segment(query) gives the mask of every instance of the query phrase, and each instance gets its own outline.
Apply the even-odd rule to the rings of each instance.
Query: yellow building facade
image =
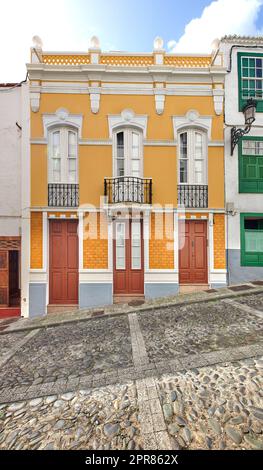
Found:
[[[93,44],[87,53],[70,53],[44,52],[38,47],[31,50],[31,63],[27,65],[30,83],[30,231],[29,304],[27,316],[43,315],[53,306],[77,306],[81,308],[100,306],[114,302],[173,295],[178,292],[226,285],[224,190],[224,156],[223,111],[225,70],[220,55],[178,55],[166,53],[162,48],[162,40],[155,41],[154,50],[149,54],[105,53],[100,50],[98,41],[94,39]]]

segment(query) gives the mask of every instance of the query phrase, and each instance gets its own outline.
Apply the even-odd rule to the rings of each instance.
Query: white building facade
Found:
[[[23,193],[25,186],[28,186],[28,180],[23,180],[24,160],[28,160],[28,152],[26,152],[28,136],[29,122],[28,116],[29,112],[29,107],[27,103],[27,96],[28,84],[0,84],[0,318],[7,316],[19,315],[21,310],[21,268],[22,264],[21,253],[22,214],[25,203]]]
[[[227,69],[227,74],[225,78],[225,180],[227,223],[227,259],[229,283],[233,284],[263,279],[263,41],[262,37],[253,38],[229,36],[222,39],[220,43],[220,50],[224,55],[224,62]],[[231,128],[235,126],[239,128],[244,128],[244,115],[242,110],[250,97],[257,101],[255,120],[249,133],[242,137],[231,154]]]

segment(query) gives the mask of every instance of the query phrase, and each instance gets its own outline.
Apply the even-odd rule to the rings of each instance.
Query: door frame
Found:
[[[145,247],[144,228],[145,230],[144,223],[144,217],[143,215],[137,218],[127,217],[117,217],[113,220],[112,229],[112,240],[111,244],[112,254],[112,263],[113,279],[112,288],[113,296],[119,297],[139,297],[145,295]],[[130,249],[131,251],[131,223],[136,221],[141,223],[141,262],[142,284],[143,286],[142,293],[130,293],[120,294],[115,292],[115,274],[116,268],[115,270],[116,262],[116,223],[124,223],[129,227],[129,231]],[[129,256],[129,261],[131,265],[131,256]]]
[[[79,257],[80,255],[79,242],[80,238],[79,235],[79,231],[80,223],[79,218],[61,217],[47,217],[46,232],[46,248],[44,251],[44,258],[46,254],[46,267],[47,265],[46,272],[47,276],[46,293],[46,308],[50,303],[50,295],[51,291],[50,286],[51,279],[50,274],[50,251],[51,247],[50,242],[50,233],[51,225],[53,221],[59,221],[63,222],[72,221],[77,224],[78,252],[78,259],[77,257],[78,265],[78,301],[75,305],[79,305],[79,287],[80,261]],[[65,305],[74,305],[72,304],[51,304],[61,306]],[[44,238],[45,236],[45,230],[44,232]],[[45,259],[44,264],[45,266]]]
[[[208,284],[210,283],[210,251],[209,246],[211,242],[209,238],[210,232],[209,228],[210,226],[210,222],[209,218],[203,219],[195,218],[197,219],[186,218],[180,219],[179,217],[178,224],[178,281],[179,285],[183,285]],[[201,221],[205,223],[206,223],[206,282],[202,283],[197,283],[193,282],[193,283],[184,284],[180,282],[180,250],[180,223],[184,223],[189,222],[199,222],[197,221]]]
[[[21,305],[21,287],[22,289],[21,282],[21,236],[0,236],[0,251],[6,252],[8,269],[7,267],[8,275],[8,280],[7,284],[8,292],[7,298],[8,302],[7,304],[0,304],[0,313],[2,309],[3,310],[16,309],[20,315]],[[19,306],[13,307],[9,305],[10,301],[9,294],[10,289],[9,274],[9,251],[18,251],[18,280],[20,295],[20,301]]]

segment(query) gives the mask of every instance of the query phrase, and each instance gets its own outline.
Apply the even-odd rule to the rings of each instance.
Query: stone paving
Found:
[[[236,299],[237,302],[248,306],[254,308],[263,312],[263,294],[259,294],[255,295],[256,294],[248,296],[242,297],[238,297],[240,298]]]
[[[263,394],[262,390],[263,352],[262,330],[263,318],[253,313],[253,308],[249,306],[255,296],[257,312],[262,310],[262,295],[245,297],[242,292],[242,297],[235,296],[234,306],[222,299],[209,302],[174,305],[112,317],[108,317],[21,332],[0,334],[0,344],[5,348],[0,359],[0,449],[181,449],[263,449]]]
[[[159,310],[153,314],[151,311],[143,313],[139,317],[139,321],[142,332],[145,339],[147,351],[151,361],[183,356],[189,354],[196,354],[228,348],[234,345],[237,346],[247,345],[263,341],[263,321],[257,317],[247,313],[221,301],[211,303],[193,304],[188,306],[164,308]]]
[[[159,387],[162,404],[168,432],[171,437],[174,448],[193,449],[259,449],[263,451],[263,357],[255,359],[248,359],[234,363],[196,369],[181,372],[174,376],[165,376],[160,380]]]
[[[16,385],[26,386],[47,383],[53,383],[65,378],[75,379],[84,375],[96,374],[113,371],[118,368],[132,367],[131,345],[128,320],[126,316],[113,319],[97,319],[89,323],[79,323],[69,326],[62,326],[38,330],[37,334],[19,350],[19,354],[15,354],[1,369],[0,384],[0,390],[7,387],[12,388]]]

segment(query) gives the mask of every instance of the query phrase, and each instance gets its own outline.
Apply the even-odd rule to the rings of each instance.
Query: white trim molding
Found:
[[[82,128],[83,116],[79,114],[71,114],[66,108],[60,108],[56,110],[55,114],[49,114],[47,113],[42,116],[43,119],[44,137],[46,140],[48,135],[48,131],[51,127],[62,126],[67,126],[76,128],[78,131],[78,137],[81,138],[82,132]]]
[[[183,129],[183,128],[196,127],[200,128],[207,132],[209,142],[211,140],[212,118],[211,116],[200,116],[199,112],[193,109],[187,112],[185,116],[172,116],[173,121],[174,135],[175,140],[177,141],[177,136],[179,131]]]
[[[145,139],[146,139],[147,135],[147,124],[148,116],[144,115],[136,115],[132,109],[124,109],[120,115],[108,115],[109,133],[109,137],[112,138],[113,132],[117,129],[123,127],[135,127],[141,130]]]

